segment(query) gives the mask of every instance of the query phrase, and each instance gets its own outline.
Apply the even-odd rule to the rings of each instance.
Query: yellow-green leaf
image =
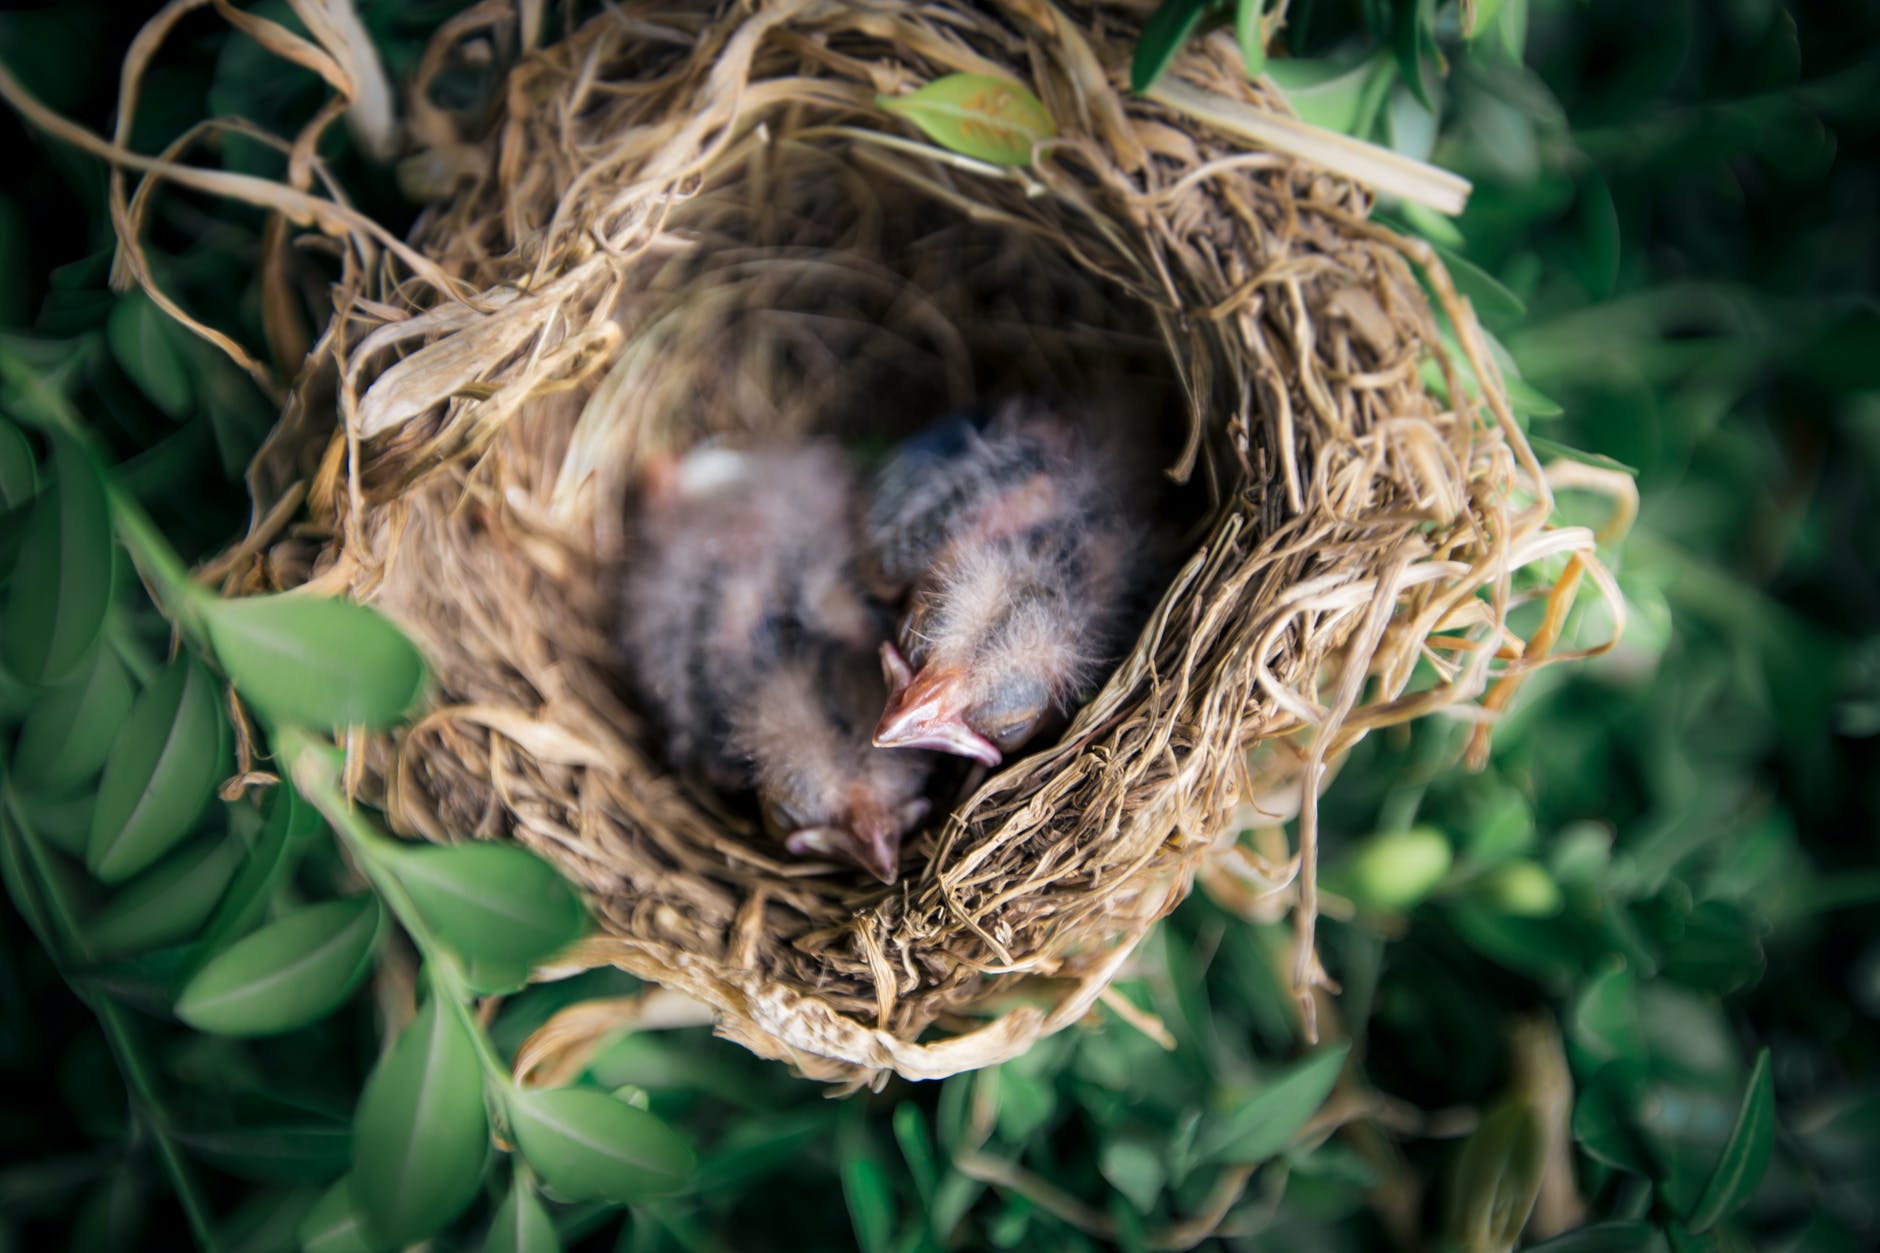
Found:
[[[948,75],[902,97],[877,97],[879,106],[914,123],[923,133],[950,150],[993,163],[1008,165],[1029,165],[1034,144],[1057,134],[1053,121],[1038,98],[1022,85],[1001,77],[973,74]]]

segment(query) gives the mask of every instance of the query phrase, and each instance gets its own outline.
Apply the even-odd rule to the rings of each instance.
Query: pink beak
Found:
[[[1000,764],[1003,756],[997,746],[966,724],[959,707],[963,676],[956,671],[926,666],[916,675],[892,643],[883,642],[880,650],[891,694],[885,711],[875,730],[872,742],[878,747],[926,749],[963,756],[993,767]]]
[[[792,854],[824,856],[856,864],[887,886],[896,882],[902,834],[924,818],[929,806],[925,799],[915,799],[892,813],[880,814],[856,813],[852,830],[836,826],[823,826],[800,829],[786,837],[785,846]]]

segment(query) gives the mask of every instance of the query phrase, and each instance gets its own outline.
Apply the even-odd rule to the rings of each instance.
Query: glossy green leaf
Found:
[[[192,407],[191,369],[177,336],[188,334],[141,292],[134,292],[117,301],[106,324],[107,337],[113,356],[147,398],[172,419],[187,417]]]
[[[680,1187],[697,1162],[692,1148],[659,1118],[589,1088],[521,1089],[508,1099],[509,1120],[515,1139],[527,1161],[557,1193],[572,1200],[594,1199],[627,1202]]]
[[[464,958],[505,967],[545,958],[581,936],[586,914],[573,890],[550,865],[516,844],[482,842],[448,846],[424,846],[400,850],[391,866],[427,924],[441,940]]]
[[[483,1253],[559,1253],[561,1245],[552,1221],[532,1189],[527,1188],[519,1174],[512,1178],[511,1187],[495,1214],[483,1246]]]
[[[98,649],[83,675],[47,693],[30,710],[21,728],[13,762],[13,776],[18,787],[45,794],[62,792],[91,778],[104,764],[113,742],[132,707],[134,692],[130,676],[111,648]]]
[[[1174,58],[1190,39],[1211,4],[1211,0],[1165,0],[1144,24],[1138,39],[1131,66],[1131,88],[1137,95],[1148,91],[1167,69]]]
[[[355,1160],[353,1182],[355,1196],[373,1231],[402,1246],[431,1235],[463,1211],[478,1191],[489,1150],[489,1131],[476,1046],[450,1005],[434,993],[374,1069],[363,1090],[354,1125]]]
[[[157,860],[188,832],[210,799],[227,766],[226,726],[215,682],[202,666],[185,655],[173,662],[137,699],[114,739],[99,787],[87,849],[87,864],[96,876],[108,883],[121,882]]]
[[[26,683],[43,684],[61,682],[76,672],[99,636],[110,605],[114,551],[104,484],[89,456],[67,436],[50,435],[54,480],[49,490],[40,492],[25,521],[21,550],[8,584],[8,602],[0,623],[0,656],[9,672]]]
[[[1772,1154],[1776,1121],[1769,1052],[1765,1047],[1758,1055],[1733,1130],[1713,1173],[1687,1219],[1688,1230],[1701,1234],[1735,1211],[1752,1195],[1768,1167]]]
[[[1447,1235],[1464,1253],[1504,1253],[1514,1247],[1537,1199],[1545,1166],[1546,1148],[1539,1119],[1526,1101],[1510,1100],[1493,1110],[1471,1135],[1457,1161],[1449,1181]]]
[[[179,1018],[199,1030],[228,1035],[267,1035],[291,1030],[323,1017],[341,1004],[366,974],[383,917],[376,897],[369,894],[307,906],[255,932],[208,962],[186,986],[175,1008]]]
[[[303,1253],[378,1253],[391,1247],[388,1242],[376,1238],[369,1233],[363,1216],[354,1202],[349,1179],[342,1178],[323,1194],[302,1219],[296,1230],[296,1237]]]
[[[1547,1241],[1529,1246],[1526,1253],[1657,1253],[1665,1247],[1662,1234],[1649,1223],[1641,1221],[1615,1221],[1587,1225],[1562,1234]]]
[[[21,431],[13,424],[0,418],[0,516],[25,505],[37,491],[37,473],[35,459],[30,445]]]
[[[1025,87],[1006,78],[975,74],[954,74],[938,79],[903,97],[877,97],[878,107],[912,121],[925,135],[952,151],[997,164],[1029,165],[1034,144],[1057,134],[1054,123],[1041,102]]]
[[[1349,1041],[1324,1047],[1271,1078],[1235,1109],[1205,1121],[1195,1149],[1197,1159],[1226,1164],[1256,1165],[1284,1149],[1326,1101],[1341,1071],[1350,1048]]]
[[[1236,40],[1241,50],[1244,66],[1249,77],[1256,77],[1265,70],[1267,59],[1262,21],[1266,0],[1237,0],[1235,19]]]
[[[271,719],[325,729],[357,725],[382,726],[397,722],[417,701],[426,674],[420,654],[396,627],[373,609],[338,599],[300,595],[271,595],[213,602],[203,614],[218,661],[244,699]]]
[[[120,889],[105,907],[83,925],[90,947],[99,957],[111,957],[144,951],[186,939],[210,916],[240,861],[240,849],[226,837],[202,839],[175,852]]]

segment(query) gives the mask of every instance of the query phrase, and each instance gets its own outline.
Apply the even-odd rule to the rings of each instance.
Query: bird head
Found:
[[[888,807],[874,804],[857,795],[846,823],[801,827],[785,837],[785,847],[794,855],[827,857],[856,864],[887,886],[897,881],[901,838],[927,814],[930,803],[923,797]]]
[[[998,746],[968,724],[967,713],[976,699],[968,672],[931,662],[916,673],[892,642],[881,643],[882,662],[890,693],[886,708],[875,729],[872,742],[878,747],[934,750],[971,758],[989,766],[998,766],[1004,758]]]

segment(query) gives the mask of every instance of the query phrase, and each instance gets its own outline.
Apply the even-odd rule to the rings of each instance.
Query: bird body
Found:
[[[866,525],[866,562],[871,582],[886,595],[906,594],[908,604],[896,638],[880,648],[891,695],[873,736],[877,745],[945,751],[995,765],[1081,701],[1119,644],[1141,538],[1115,454],[1065,416],[1031,402],[1009,404],[989,421],[951,417],[904,446],[877,475]]]
[[[857,504],[848,463],[836,448],[814,445],[743,450],[707,446],[650,467],[640,503],[635,552],[624,583],[622,638],[637,688],[665,731],[670,760],[721,788],[755,788],[768,824],[793,852],[841,856],[892,882],[901,837],[926,811],[922,793],[932,759],[904,760],[869,743],[884,692],[871,658],[885,635],[886,617],[861,588],[857,573]]]

